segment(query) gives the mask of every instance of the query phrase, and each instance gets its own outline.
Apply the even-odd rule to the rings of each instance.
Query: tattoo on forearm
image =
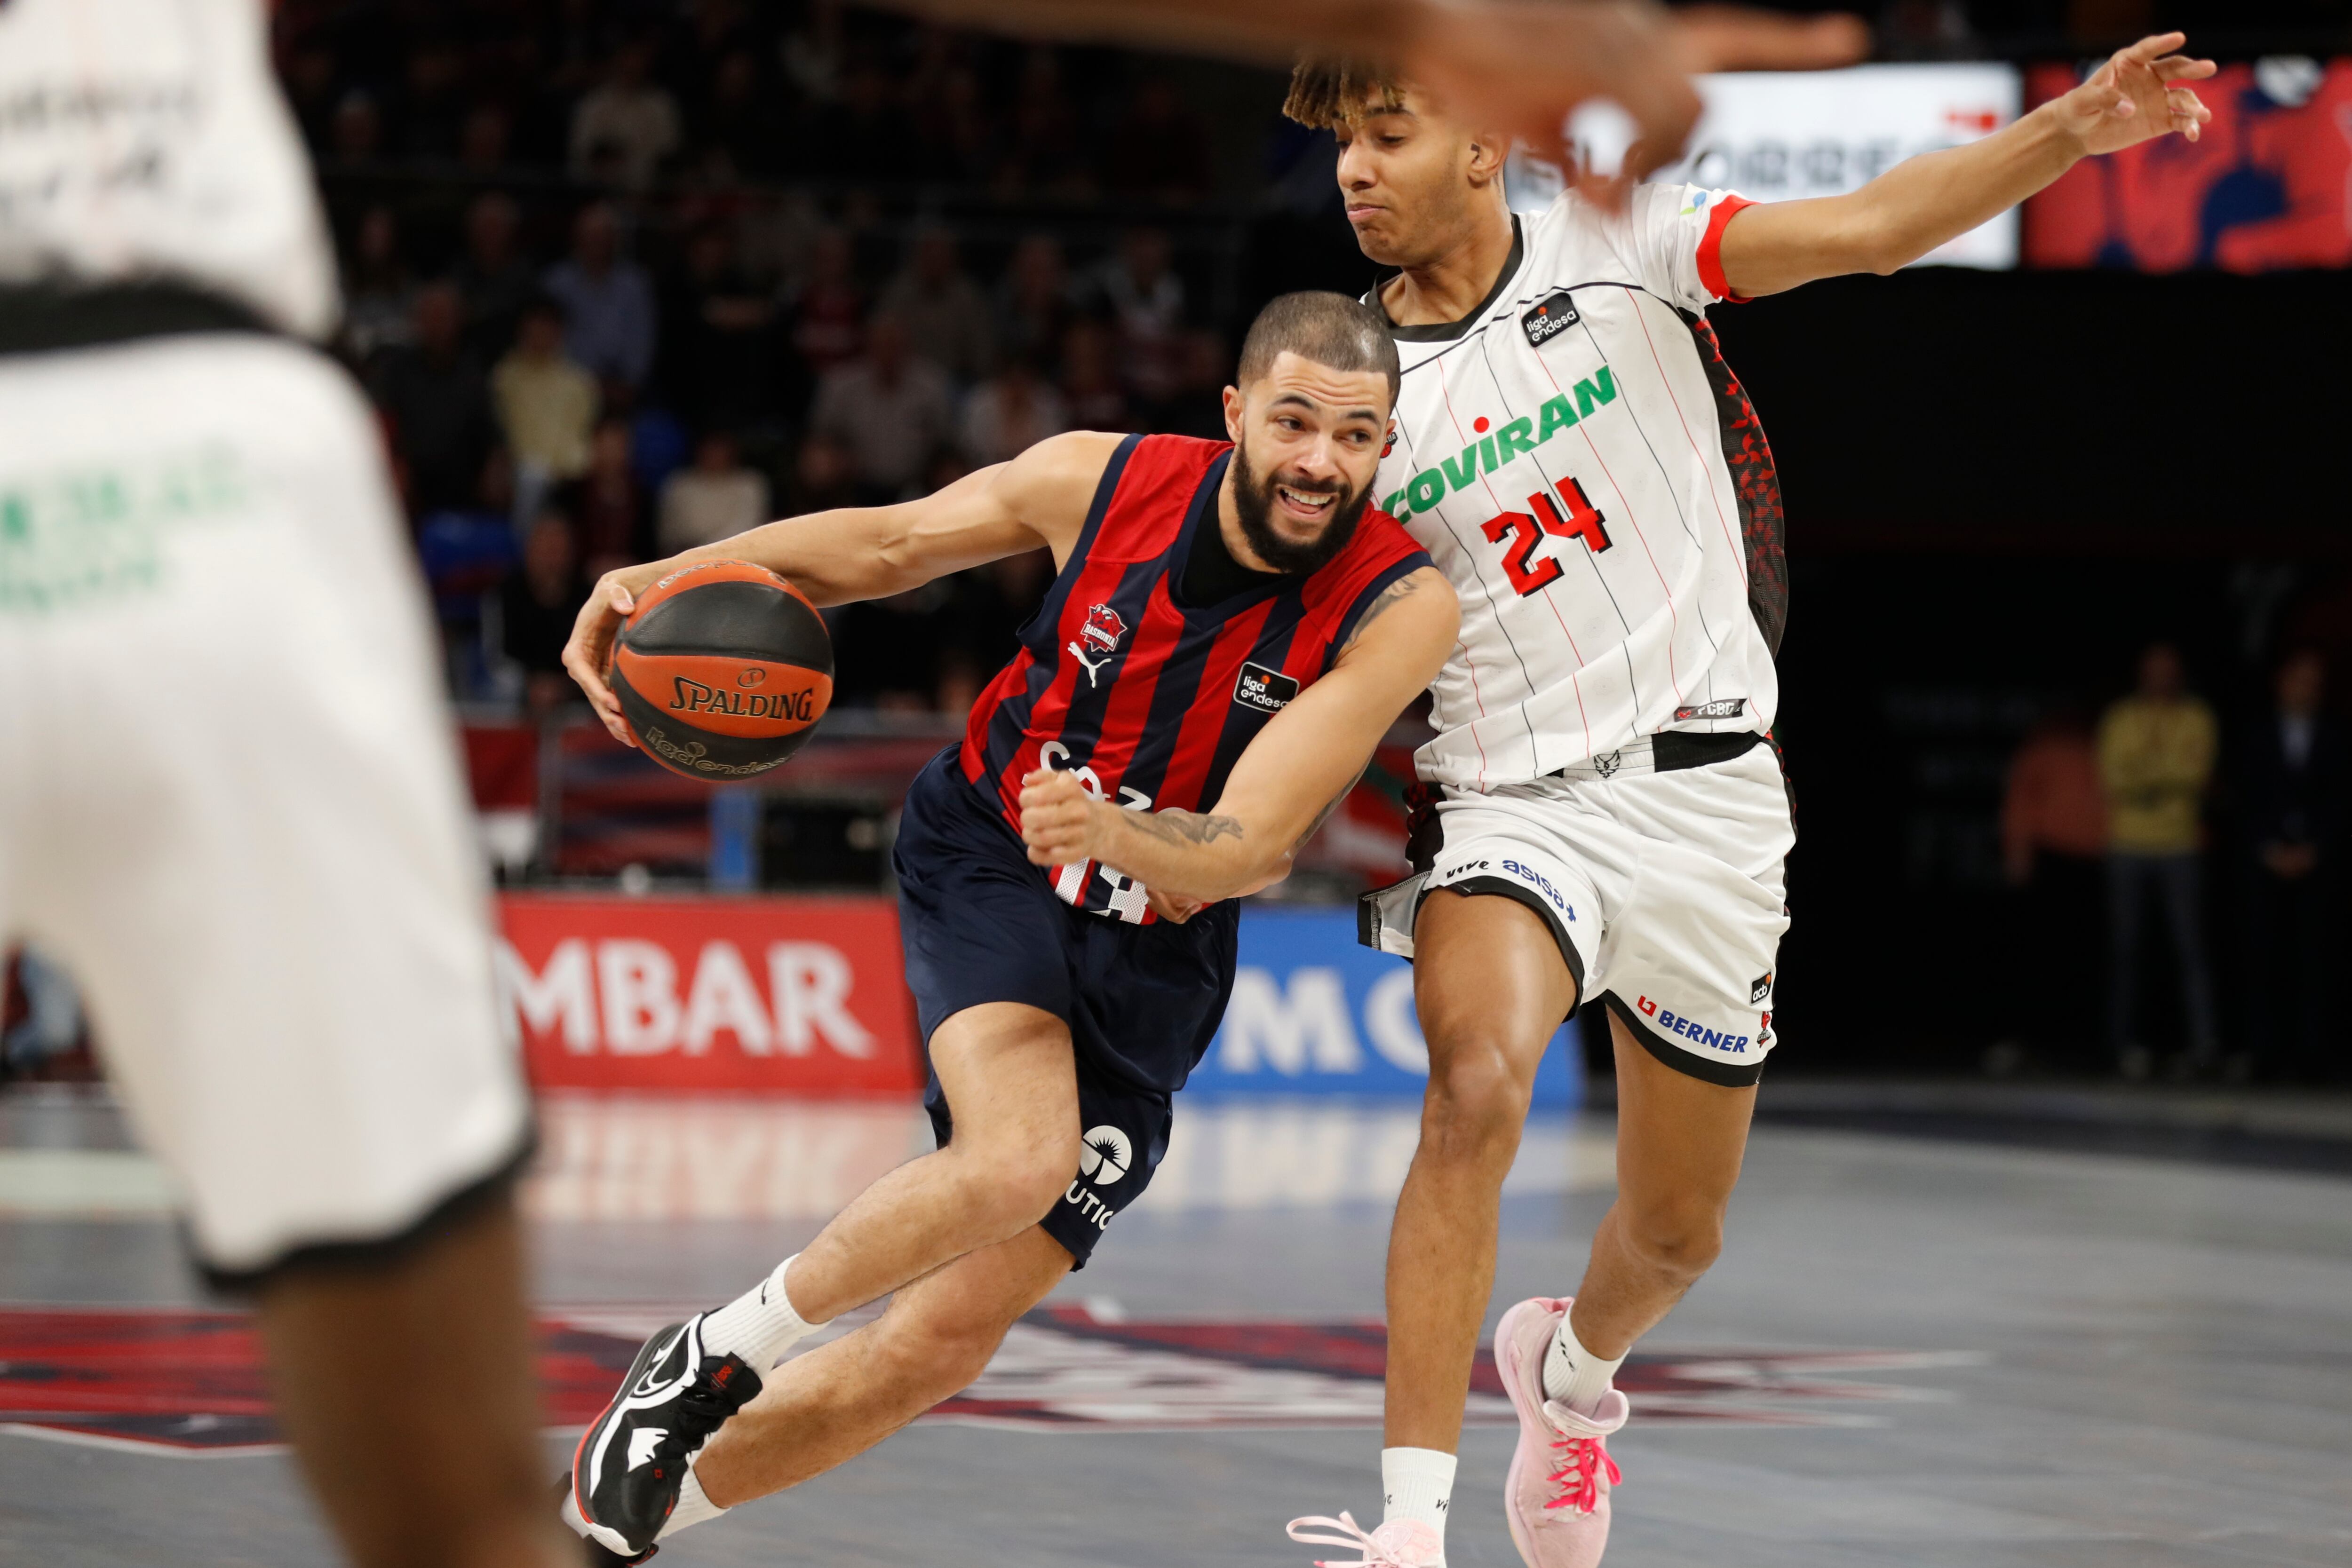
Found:
[[[1360,769],[1359,774],[1323,807],[1306,830],[1299,835],[1291,847],[1294,853],[1316,836],[1353,791],[1363,777],[1363,770]]]
[[[1160,841],[1175,845],[1205,845],[1228,837],[1238,839],[1246,837],[1242,822],[1229,816],[1199,814],[1175,809],[1156,812],[1127,812],[1122,814],[1131,826]]]
[[[1429,575],[1424,569],[1411,573],[1390,585],[1363,611],[1342,649],[1352,647],[1372,623],[1400,602],[1421,590]]]

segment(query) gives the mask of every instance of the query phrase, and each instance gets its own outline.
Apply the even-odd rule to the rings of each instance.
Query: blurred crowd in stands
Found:
[[[2190,685],[2179,651],[2161,642],[2141,652],[2134,687],[2097,714],[2061,705],[2027,737],[2010,768],[2000,826],[2007,874],[2019,895],[2011,915],[2011,973],[1988,978],[2015,989],[2021,1031],[2046,1068],[2063,1071],[2109,1069],[2126,1078],[2338,1080],[2344,1077],[2347,1019],[2333,998],[2352,918],[2345,868],[2347,814],[2352,808],[2352,756],[2343,727],[2327,708],[2327,661],[2317,647],[2293,647],[2276,664],[2268,693],[2228,729]],[[2179,1046],[2163,1060],[2150,1043],[2160,1011]],[[2224,1020],[2217,1004],[2217,968],[2231,977],[2221,990],[2240,1016]]]
[[[289,0],[278,12],[279,67],[320,170],[344,270],[349,315],[338,347],[374,397],[446,632],[456,695],[551,710],[572,695],[557,664],[565,632],[596,573],[721,538],[779,516],[915,497],[1069,427],[1220,434],[1229,345],[1179,242],[1213,185],[1205,118],[1143,61],[960,36],[839,5],[649,4],[623,0]],[[995,670],[1051,566],[1020,559],[836,617],[842,704],[956,711]],[[985,221],[954,221],[959,193],[984,200]]]

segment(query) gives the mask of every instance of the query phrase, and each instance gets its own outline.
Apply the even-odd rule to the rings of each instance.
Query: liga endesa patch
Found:
[[[1539,302],[1521,317],[1521,324],[1531,346],[1538,348],[1581,320],[1571,294],[1563,288]]]
[[[1255,663],[1245,663],[1237,679],[1234,699],[1240,706],[1269,714],[1278,713],[1297,695],[1301,685],[1297,679]]]

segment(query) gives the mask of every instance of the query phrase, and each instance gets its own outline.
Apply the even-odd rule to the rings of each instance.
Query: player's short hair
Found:
[[[1370,112],[1387,112],[1403,109],[1404,82],[1391,68],[1351,58],[1328,57],[1304,58],[1295,67],[1283,112],[1293,120],[1318,130],[1338,130]]]
[[[1252,325],[1241,350],[1236,382],[1244,389],[1269,372],[1278,356],[1286,350],[1333,370],[1349,372],[1373,371],[1385,377],[1391,408],[1401,386],[1401,361],[1388,325],[1380,313],[1360,301],[1333,292],[1307,291],[1279,296],[1262,309]]]

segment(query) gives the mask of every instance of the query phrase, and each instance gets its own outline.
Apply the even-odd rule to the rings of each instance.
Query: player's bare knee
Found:
[[[1467,1044],[1456,1041],[1433,1066],[1423,1118],[1423,1147],[1445,1158],[1507,1160],[1516,1151],[1529,1104],[1530,1086],[1514,1069],[1508,1052],[1498,1044]]]
[[[1618,1230],[1623,1242],[1643,1264],[1666,1278],[1686,1285],[1703,1276],[1719,1257],[1723,1243],[1723,1218],[1718,1207],[1695,1206],[1676,1206],[1621,1215]]]
[[[1008,1238],[1038,1222],[1061,1197],[1078,1168],[1078,1140],[1074,1132],[1067,1137],[1035,1137],[1025,1141],[1005,1140],[984,1150],[973,1150],[964,1181],[969,1201],[992,1240]]]

